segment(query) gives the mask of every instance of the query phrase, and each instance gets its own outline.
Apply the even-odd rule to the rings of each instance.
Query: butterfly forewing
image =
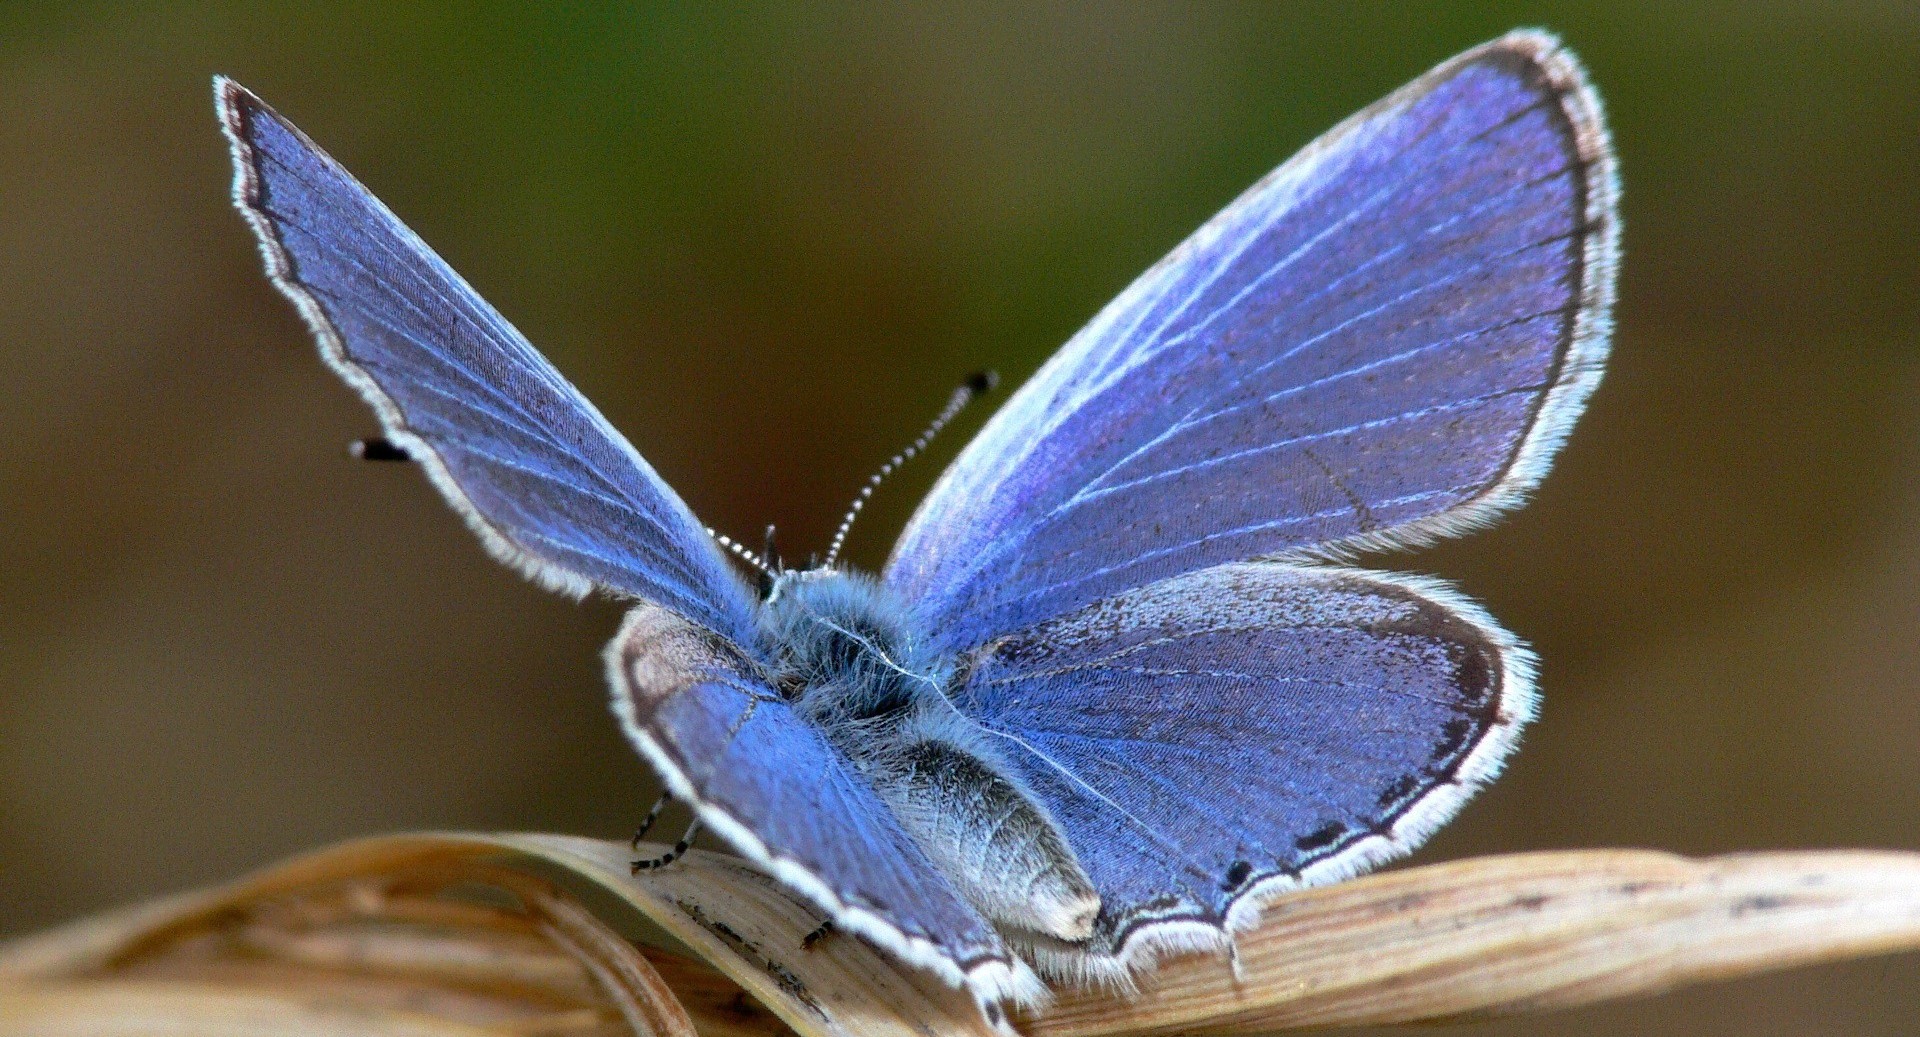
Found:
[[[236,165],[235,200],[259,238],[270,274],[312,327],[327,361],[373,405],[391,437],[425,465],[436,484],[496,554],[552,587],[581,594],[594,587],[661,603],[687,618],[744,641],[751,636],[750,597],[688,508],[627,442],[527,341],[343,168],[249,91],[225,79],[216,81],[216,99]]]
[[[367,191],[299,131],[238,85],[216,83],[218,106],[236,158],[236,201],[259,237],[271,275],[311,324],[327,360],[374,405],[391,436],[419,461],[495,552],[553,586],[582,592],[592,586],[641,599],[607,656],[616,710],[627,732],[674,791],[740,850],[762,863],[839,924],[994,1000],[1034,994],[1032,973],[1009,956],[998,935],[952,887],[860,778],[763,678],[751,656],[756,641],[750,599],[703,529],[625,440],[528,343]]]
[[[944,475],[898,543],[886,576],[942,642],[961,648],[1134,587],[1222,562],[1282,553],[1406,544],[1462,528],[1514,503],[1537,479],[1600,374],[1614,235],[1612,170],[1597,106],[1570,57],[1539,34],[1516,34],[1453,60],[1318,140],[1247,193],[1121,295],[1020,390]]]

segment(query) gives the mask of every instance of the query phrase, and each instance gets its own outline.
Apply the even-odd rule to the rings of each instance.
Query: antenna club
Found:
[[[999,376],[997,372],[991,369],[983,369],[970,374],[963,384],[975,396],[987,394],[997,388],[999,381]]]
[[[357,459],[371,461],[395,461],[402,462],[414,460],[413,456],[405,449],[382,436],[353,441],[348,447],[348,455]]]

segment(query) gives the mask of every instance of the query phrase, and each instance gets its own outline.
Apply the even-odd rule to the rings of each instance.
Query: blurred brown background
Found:
[[[1696,852],[1844,844],[1920,848],[1920,28],[1902,3],[1368,5],[978,7],[932,13],[838,4],[736,10],[500,4],[46,4],[12,1],[0,11],[0,932],[212,880],[339,837],[412,827],[534,829],[623,836],[649,801],[651,780],[606,716],[597,652],[618,613],[544,595],[490,562],[414,470],[349,462],[343,445],[375,428],[262,277],[249,237],[227,203],[228,162],[210,110],[208,75],[226,71],[260,92],[353,168],[585,389],[710,523],[740,535],[777,521],[790,556],[819,547],[860,478],[913,435],[965,370],[994,365],[1017,383],[1131,277],[1310,136],[1454,52],[1523,23],[1559,30],[1587,62],[1609,105],[1625,179],[1626,254],[1613,370],[1537,502],[1493,531],[1386,564],[1450,576],[1541,650],[1546,709],[1508,775],[1419,857],[1620,843]],[[1460,1031],[1487,1033],[1895,1034],[1920,1029],[1920,960],[1908,955]],[[873,566],[913,504],[982,413],[878,496],[851,550]]]

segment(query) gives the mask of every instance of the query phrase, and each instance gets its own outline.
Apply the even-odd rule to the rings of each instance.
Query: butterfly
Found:
[[[1167,953],[1225,947],[1276,893],[1354,875],[1414,849],[1499,770],[1534,711],[1534,656],[1478,606],[1439,580],[1353,568],[1352,556],[1467,532],[1520,503],[1543,476],[1601,376],[1609,341],[1618,230],[1614,163],[1600,105],[1577,60],[1549,35],[1520,31],[1459,55],[1339,125],[1254,185],[1101,310],[994,415],[925,497],[880,573],[768,566],[758,589],[626,439],[449,266],[311,139],[234,81],[216,79],[216,105],[236,169],[233,193],[276,285],[312,329],[324,358],[377,412],[390,452],[413,459],[495,556],[548,588],[578,596],[597,590],[633,602],[605,657],[616,718],[636,748],[705,826],[846,930],[968,989],[985,1007],[1043,998],[1049,980],[1120,985]]]

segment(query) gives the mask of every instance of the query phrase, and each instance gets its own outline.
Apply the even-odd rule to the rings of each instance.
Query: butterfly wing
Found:
[[[1457,57],[1344,123],[1274,171],[1123,292],[1015,395],[945,473],[898,542],[885,576],[938,639],[959,649],[1142,585],[1223,562],[1293,552],[1335,555],[1356,549],[1407,545],[1466,529],[1515,504],[1538,481],[1600,376],[1605,354],[1617,223],[1612,162],[1598,104],[1573,58],[1541,34],[1517,33]]]
[[[886,577],[937,639],[961,654],[951,696],[1062,829],[1103,900],[1094,938],[1075,946],[1022,937],[1046,971],[1124,982],[1129,970],[1170,949],[1218,945],[1274,891],[1348,876],[1416,846],[1497,770],[1532,711],[1531,655],[1482,611],[1437,583],[1319,564],[1352,550],[1409,545],[1465,529],[1513,505],[1538,481],[1600,375],[1608,336],[1617,222],[1612,162],[1598,104],[1575,61],[1550,37],[1520,32],[1457,57],[1335,129],[1263,180],[1123,293],[1025,386],[948,470],[898,543]]]
[[[374,405],[390,437],[416,457],[494,553],[551,586],[580,593],[595,586],[641,599],[607,652],[615,709],[627,733],[674,791],[727,840],[849,928],[969,988],[986,1004],[1036,994],[1035,978],[906,835],[878,798],[764,680],[742,646],[754,644],[750,598],[686,507],[621,436],[533,348],[388,210],[305,136],[240,86],[221,79],[215,89],[237,168],[235,198],[259,237],[271,276],[312,326],[328,362]]]
[[[733,845],[828,912],[836,923],[970,988],[987,1006],[1008,998],[1029,998],[1039,991],[1031,971],[1011,957],[991,926],[959,895],[873,792],[814,728],[804,722],[740,652],[665,609],[644,603],[634,609],[606,654],[616,713],[630,738],[678,796]]]
[[[311,327],[326,361],[370,403],[391,439],[422,463],[434,483],[495,555],[549,587],[581,596],[594,587],[661,603],[692,621],[745,642],[751,634],[750,596],[691,512],[625,439],[532,346],[387,208],[305,135],[240,85],[221,77],[215,84],[217,106],[235,163],[234,201],[258,237],[269,274]]]
[[[966,658],[953,700],[986,731],[1003,760],[1048,808],[1103,898],[1094,938],[1083,945],[1040,945],[1033,949],[1044,971],[1120,978],[1161,949],[1208,945],[1249,920],[1265,894],[1350,875],[1405,852],[1451,816],[1477,786],[1493,776],[1533,708],[1530,655],[1479,610],[1433,581],[1279,562],[1242,562],[1206,569],[1131,591],[987,643]]]

